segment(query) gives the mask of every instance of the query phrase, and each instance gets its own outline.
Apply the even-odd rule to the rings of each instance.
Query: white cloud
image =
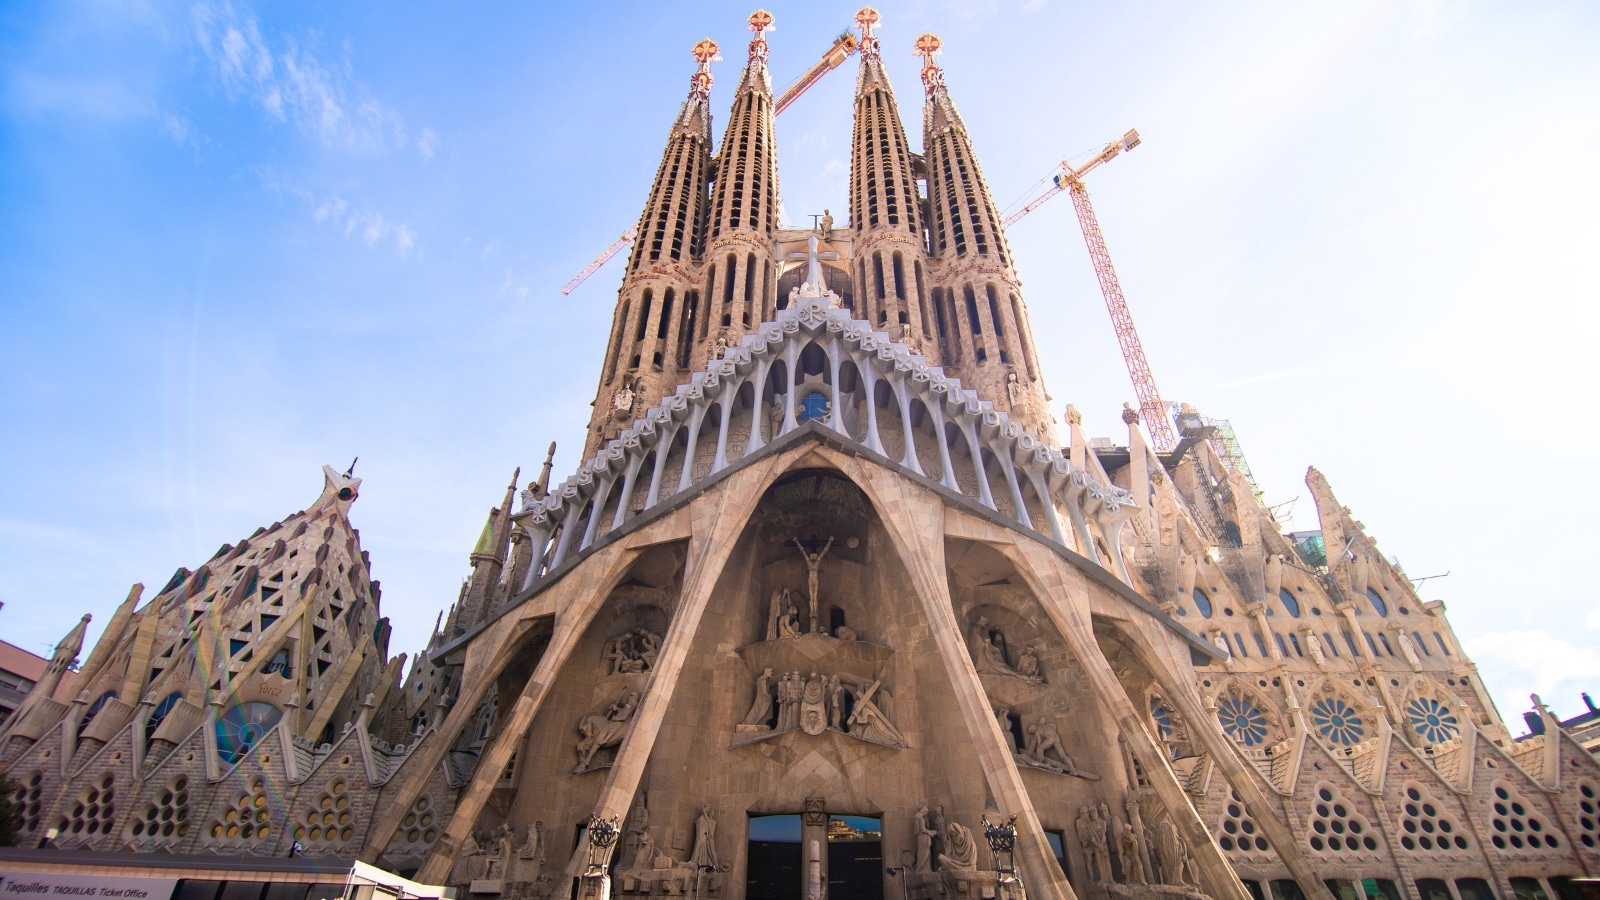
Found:
[[[192,130],[188,123],[180,117],[172,114],[165,114],[162,119],[162,128],[176,144],[183,145],[191,139]]]
[[[335,222],[341,221],[348,206],[346,201],[336,196],[330,196],[321,202],[317,207],[314,213],[314,218],[319,224],[331,220]]]
[[[380,151],[412,144],[400,114],[377,99],[355,79],[347,55],[331,59],[318,54],[315,34],[303,40],[288,35],[272,41],[263,36],[257,18],[247,10],[242,12],[226,1],[219,5],[198,3],[192,9],[196,40],[207,57],[215,64],[217,77],[230,99],[248,98],[258,104],[271,119],[295,125],[301,132],[315,137],[325,146],[361,151]],[[439,144],[438,134],[426,127],[414,144],[425,159],[430,159]]]
[[[499,248],[500,242],[497,238],[487,243],[483,248],[481,252],[481,257],[486,260]]]
[[[1588,628],[1593,629],[1600,628],[1600,607],[1598,607],[1588,615],[1584,621],[1584,625]]]
[[[1518,705],[1513,709],[1501,709],[1502,714],[1514,720],[1525,698],[1536,693],[1555,708],[1569,707],[1580,691],[1586,689],[1600,679],[1600,651],[1592,646],[1579,646],[1540,629],[1482,634],[1464,641],[1464,647],[1494,688],[1495,696]]]

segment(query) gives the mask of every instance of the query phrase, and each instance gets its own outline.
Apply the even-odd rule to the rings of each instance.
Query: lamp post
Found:
[[[579,896],[588,900],[606,900],[609,896],[609,880],[607,872],[611,849],[616,843],[619,833],[617,816],[605,819],[597,815],[591,818],[586,830],[587,841],[589,845],[587,866],[582,878],[582,889]]]
[[[997,873],[997,895],[1002,898],[1010,894],[1011,889],[1008,885],[1015,884],[1020,893],[1022,884],[1016,870],[1014,856],[1017,832],[1016,825],[1017,816],[1014,815],[1004,822],[990,822],[986,813],[981,819],[985,837],[992,853]]]

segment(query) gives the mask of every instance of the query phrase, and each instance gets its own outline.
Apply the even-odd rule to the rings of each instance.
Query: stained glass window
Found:
[[[276,707],[264,702],[247,702],[230,707],[218,719],[216,725],[216,737],[219,757],[230,766],[247,753],[278,723],[282,715]]]
[[[1211,602],[1200,588],[1195,588],[1193,592],[1193,599],[1197,608],[1205,618],[1211,618],[1213,615],[1213,607]]]
[[[1438,744],[1453,739],[1459,732],[1459,722],[1448,707],[1431,698],[1415,698],[1407,706],[1407,717],[1417,733],[1431,744]]]
[[[1170,711],[1159,697],[1152,697],[1150,701],[1150,712],[1156,726],[1159,740],[1170,741],[1172,734],[1172,723]]]
[[[1279,596],[1282,604],[1291,617],[1297,618],[1301,617],[1301,608],[1296,598],[1286,589],[1280,587],[1280,592]]]
[[[831,411],[828,397],[820,391],[814,391],[801,398],[798,414],[798,421],[803,422],[813,419],[822,419],[827,417]]]
[[[1386,602],[1377,591],[1369,587],[1366,592],[1369,600],[1374,608],[1380,616],[1387,617],[1389,612]]]
[[[1267,732],[1265,716],[1251,700],[1238,697],[1229,697],[1222,700],[1218,709],[1218,721],[1226,734],[1249,748],[1265,742]]]
[[[1348,746],[1358,743],[1364,736],[1363,722],[1356,711],[1341,699],[1325,697],[1316,701],[1312,706],[1311,711],[1313,725],[1322,736],[1336,744]]]
[[[155,706],[145,725],[145,738],[147,745],[163,721],[183,696],[182,692],[173,692]]]

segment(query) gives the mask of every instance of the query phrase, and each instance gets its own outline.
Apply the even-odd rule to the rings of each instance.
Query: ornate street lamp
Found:
[[[1014,885],[1020,889],[1021,881],[1017,874],[1014,858],[1017,833],[1016,824],[1017,816],[1014,815],[1004,822],[990,822],[986,813],[981,819],[985,837],[992,853],[997,873],[997,894],[1002,897],[1007,896],[1007,885]]]
[[[587,826],[587,837],[590,844],[587,875],[591,877],[603,875],[609,858],[609,850],[615,843],[619,833],[617,816],[606,819],[594,815]]]

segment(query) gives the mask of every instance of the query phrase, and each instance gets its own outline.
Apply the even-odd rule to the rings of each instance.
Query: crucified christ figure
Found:
[[[831,547],[834,538],[830,537],[824,547],[814,554],[808,552],[797,536],[792,541],[800,551],[808,568],[809,617],[811,632],[819,632],[817,611],[818,589],[818,569],[822,559]]]

